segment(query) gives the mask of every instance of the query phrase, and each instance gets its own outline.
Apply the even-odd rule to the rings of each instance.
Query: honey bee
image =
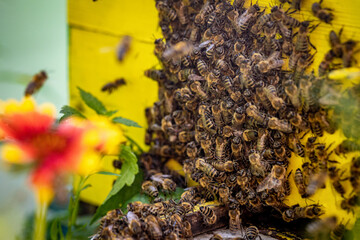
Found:
[[[214,118],[215,122],[217,126],[217,127],[221,128],[224,124],[221,113],[221,110],[219,105],[214,104],[214,105],[211,106],[211,108]]]
[[[224,204],[225,205],[229,205],[229,198],[231,194],[230,195],[230,191],[228,187],[224,184],[222,184],[219,188],[218,192],[219,196],[219,199],[220,203]]]
[[[311,196],[314,195],[319,188],[324,188],[325,186],[325,182],[327,177],[327,173],[323,171],[319,171],[321,172],[312,175],[310,179],[309,185],[307,186],[306,191],[307,196]]]
[[[198,60],[197,63],[197,69],[201,75],[201,76],[205,77],[207,76],[209,71],[208,68],[207,64],[202,60]]]
[[[145,193],[150,196],[154,198],[158,196],[159,194],[158,190],[154,184],[150,181],[145,181],[142,185],[142,189],[144,192]]]
[[[280,131],[286,133],[290,133],[292,132],[292,128],[290,124],[285,120],[281,120],[275,117],[273,117],[268,120],[268,127],[271,129]]]
[[[44,84],[48,77],[46,72],[44,71],[40,71],[39,73],[34,75],[31,81],[27,86],[25,90],[24,96],[30,96],[37,92],[42,86]]]
[[[204,216],[203,217],[204,222],[208,225],[212,225],[216,223],[217,219],[217,217],[214,211],[214,210],[207,206],[200,206],[199,211],[200,209],[200,213]]]
[[[311,223],[306,226],[306,230],[310,236],[314,239],[321,239],[325,236],[328,236],[330,232],[330,231],[334,230],[337,225],[337,220],[336,216],[331,216],[333,217],[329,217],[319,220],[315,221]]]
[[[195,92],[198,97],[202,100],[206,100],[207,99],[207,95],[203,90],[201,87],[201,86],[200,82],[196,81],[195,81],[190,84],[190,89],[194,92]]]
[[[316,2],[312,4],[312,11],[314,16],[318,18],[322,21],[329,24],[334,18],[334,16],[332,12],[332,9],[328,8],[322,8],[321,6],[322,0],[318,3]]]
[[[223,240],[222,236],[218,235],[220,234],[215,234],[208,240]]]
[[[261,240],[261,237],[259,235],[259,231],[257,227],[253,226],[250,226],[246,228],[246,230],[245,234],[246,240],[254,240],[259,237]]]
[[[231,152],[234,158],[239,158],[241,156],[242,148],[241,138],[239,137],[235,137],[232,139],[231,146]]]
[[[277,200],[275,196],[267,193],[267,191],[263,191],[261,194],[261,198],[265,203],[265,204],[274,208],[280,212],[281,212],[281,209],[285,206],[281,202]]]
[[[233,115],[232,110],[232,108],[234,103],[230,100],[223,100],[225,101],[221,101],[220,105],[220,109],[222,114],[222,118],[225,124],[227,125],[231,123]]]
[[[139,219],[137,215],[134,213],[130,211],[129,210],[126,216],[130,230],[136,235],[140,234],[142,230],[141,228],[141,224]]]
[[[213,141],[210,139],[206,139],[208,140],[201,140],[200,145],[201,143],[201,146],[205,153],[205,156],[210,157],[215,157],[215,151],[213,147]]]
[[[120,42],[117,47],[116,54],[118,61],[122,62],[125,56],[129,51],[131,46],[132,41],[132,37],[127,35],[125,35]]]
[[[297,9],[295,10],[300,10],[301,6],[300,7],[301,3],[302,0],[293,0],[291,3],[292,8]]]
[[[188,143],[186,149],[187,156],[190,158],[196,158],[198,154],[198,149],[196,143],[193,141],[192,141]]]
[[[294,176],[294,180],[295,184],[298,189],[298,191],[302,198],[304,198],[308,197],[308,194],[306,192],[306,187],[304,183],[304,177],[302,172],[300,168],[298,168],[295,172]]]
[[[269,190],[273,189],[278,192],[282,192],[284,191],[283,188],[284,181],[286,180],[286,169],[282,166],[278,165],[274,165],[271,170],[271,173],[259,184],[257,188],[257,192],[261,192],[265,190]]]
[[[230,231],[235,232],[242,229],[241,220],[241,215],[240,210],[236,209],[232,209],[234,210],[229,210],[229,227]]]
[[[144,74],[147,77],[158,82],[163,82],[165,79],[165,75],[163,71],[161,70],[149,69],[145,71]]]
[[[136,202],[132,202],[127,205],[127,210],[132,212],[138,215],[141,214],[142,211],[144,207],[145,206],[147,205],[139,201],[134,201]]]
[[[323,214],[324,214],[324,212],[319,205],[314,204],[305,207],[301,207],[297,205],[293,206],[293,209],[295,213],[295,217],[298,218],[308,218],[310,219],[317,218]]]
[[[289,139],[290,141],[291,146],[293,147],[293,151],[299,156],[301,157],[305,157],[305,152],[303,146],[299,141],[294,135],[290,135]]]
[[[233,127],[237,128],[241,127],[241,125],[245,122],[246,118],[246,116],[245,111],[243,107],[239,107],[235,109],[233,116],[232,123]]]
[[[164,2],[163,1],[159,1],[156,3],[156,7],[159,12],[159,15],[163,16],[170,21],[174,21],[177,17],[176,11],[171,8]]]
[[[307,21],[303,21],[305,22],[301,22],[301,24],[298,35],[297,34],[297,39],[295,43],[295,50],[296,52],[300,52],[307,53],[309,50],[309,42],[308,38],[309,22]],[[314,28],[310,31],[312,31],[316,28]]]
[[[358,195],[353,195],[353,196],[349,198],[345,198],[342,200],[340,205],[341,209],[346,210],[348,212],[350,212],[350,210],[353,214],[354,216],[355,212],[354,209],[355,207],[360,205],[360,203]]]
[[[265,161],[261,161],[261,157],[259,153],[255,151],[249,155],[249,161],[251,165],[250,167],[251,169],[252,174],[256,176],[260,176],[264,177],[267,171],[268,166]]]
[[[198,76],[195,73],[194,69],[190,68],[185,68],[187,69],[183,69],[178,72],[178,77],[179,81],[184,82],[188,80],[191,80],[193,76]],[[202,79],[201,77],[200,79]]]
[[[278,110],[284,107],[285,105],[285,103],[283,99],[278,97],[276,93],[276,90],[274,86],[272,85],[268,85],[265,89],[264,87],[264,92],[266,96],[269,100],[274,109]]]
[[[158,222],[155,216],[151,215],[150,215],[145,218],[145,222],[147,225],[147,231],[148,233],[151,237],[151,239],[161,240],[163,236],[163,234]]]
[[[298,109],[301,105],[300,98],[300,92],[295,84],[292,80],[289,80],[284,82],[284,88],[285,92],[289,98],[293,106]]]
[[[315,118],[315,114],[311,113],[309,113],[308,118],[309,123],[310,121],[312,132],[314,132],[316,136],[321,137],[323,136],[323,128],[321,126],[319,121]]]
[[[237,33],[238,32],[240,34],[244,32],[248,27],[251,20],[252,19],[255,17],[260,9],[258,5],[252,5],[243,13],[239,16],[235,14],[235,15],[232,19],[232,23]]]
[[[330,233],[330,239],[333,240],[339,240],[343,239],[344,235],[346,231],[346,225],[345,225],[341,223],[337,225]]]
[[[279,52],[274,52],[265,60],[261,61],[256,65],[258,70],[262,73],[266,73],[273,69],[281,68],[284,63],[284,61],[283,60],[279,58]]]
[[[292,111],[290,111],[287,116],[288,117],[291,124],[295,127],[302,131],[306,131],[307,129],[307,123],[302,119],[301,115]]]
[[[206,130],[213,134],[216,133],[215,123],[208,109],[205,105],[201,105],[200,107],[199,105],[199,113],[201,117],[200,119],[201,119]]]
[[[359,50],[355,50],[355,48],[357,44],[357,42],[353,40],[348,40],[343,44],[344,46],[343,54],[342,58],[343,62],[343,66],[346,68],[347,67],[351,67],[351,66],[354,61],[356,62],[353,57],[353,55]]]
[[[330,167],[328,170],[329,174],[328,174],[329,176],[332,181],[333,186],[336,191],[343,197],[345,193],[345,189],[343,185],[342,186],[341,181],[348,180],[346,179],[341,179],[341,177],[344,172],[343,171],[340,175],[339,173],[340,169],[335,167]]]
[[[196,162],[196,168],[202,171],[207,175],[213,178],[217,177],[219,176],[219,172],[211,165],[204,160],[205,159],[199,158]]]
[[[251,105],[247,107],[246,110],[247,115],[253,118],[258,122],[264,125],[267,125],[268,118],[264,113],[260,112],[256,106],[255,105]]]
[[[191,238],[193,236],[191,223],[188,221],[184,221],[183,224],[184,237],[189,238]]]
[[[194,47],[192,43],[188,41],[181,41],[171,47],[166,49],[162,55],[165,60],[174,59],[180,59],[185,56],[186,56],[192,52]]]

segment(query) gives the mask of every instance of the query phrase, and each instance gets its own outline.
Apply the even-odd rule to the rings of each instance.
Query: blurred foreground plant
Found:
[[[69,177],[80,176],[69,202],[67,234],[66,239],[72,239],[72,229],[76,221],[79,205],[80,192],[88,187],[86,180],[92,175],[96,173],[119,176],[127,174],[127,179],[123,179],[122,184],[132,184],[138,171],[136,157],[127,146],[120,147],[120,144],[125,142],[125,138],[120,127],[113,123],[117,122],[129,125],[138,126],[134,121],[119,117],[110,120],[109,118],[117,111],[107,111],[100,101],[89,93],[79,89],[84,102],[99,114],[86,119],[84,115],[68,106],[63,107],[61,112],[65,114],[58,123],[55,117],[55,109],[53,105],[48,103],[38,106],[32,98],[25,97],[22,101],[9,100],[0,104],[0,139],[4,141],[1,150],[1,156],[6,166],[12,169],[30,170],[30,182],[37,198],[37,207],[33,239],[40,240],[45,239],[47,209],[55,194],[56,183],[60,178],[62,183]],[[121,172],[121,175],[104,172],[100,172],[100,161],[104,155],[119,155],[123,155],[124,160],[130,159],[125,166],[130,166],[130,170]],[[64,234],[58,229],[58,233],[62,239]]]

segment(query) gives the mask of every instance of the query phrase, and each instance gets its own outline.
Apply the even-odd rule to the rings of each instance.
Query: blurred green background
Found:
[[[67,27],[66,4],[66,0],[0,0],[0,99],[7,99],[11,98],[20,99],[23,95],[26,85],[31,79],[33,75],[41,70],[47,71],[49,78],[41,91],[35,95],[35,99],[40,103],[46,101],[54,103],[59,111],[61,106],[68,103],[68,88],[67,57],[68,53],[67,44]],[[27,177],[24,175],[12,174],[5,171],[0,171],[0,227],[1,239],[14,239],[20,233],[23,226],[23,222],[27,215],[32,212],[34,205],[34,201],[33,196],[27,184]]]

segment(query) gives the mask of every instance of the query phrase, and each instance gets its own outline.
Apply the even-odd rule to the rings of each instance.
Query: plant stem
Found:
[[[69,211],[68,230],[66,236],[66,240],[71,240],[72,236],[72,231],[73,227],[76,223],[76,219],[77,219],[79,205],[80,193],[82,189],[84,184],[87,179],[86,177],[80,177],[80,179],[76,188],[73,193],[74,195],[70,197],[69,208],[68,213]]]
[[[48,203],[44,202],[38,201],[37,206],[35,220],[35,227],[33,237],[34,240],[45,240],[46,228],[46,217],[48,205]]]

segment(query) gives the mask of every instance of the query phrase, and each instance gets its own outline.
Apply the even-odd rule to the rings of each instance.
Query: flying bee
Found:
[[[257,188],[257,192],[261,192],[265,190],[269,190],[273,189],[277,192],[283,192],[283,184],[286,179],[286,171],[285,167],[278,165],[273,165],[272,170],[271,168],[271,173],[259,184]]]
[[[194,47],[192,43],[188,41],[181,41],[171,47],[166,49],[163,54],[163,58],[166,60],[173,59],[180,59],[185,56],[186,56],[192,52]]]
[[[145,222],[147,226],[146,230],[151,238],[151,239],[158,240],[163,239],[163,234],[158,222],[155,216],[151,215],[150,215],[145,218]]]
[[[268,120],[268,127],[273,130],[277,130],[286,133],[291,133],[292,131],[291,125],[285,120],[281,120],[275,117],[273,117]]]
[[[120,42],[117,47],[116,53],[118,61],[122,62],[126,54],[128,54],[129,51],[131,46],[132,41],[132,37],[127,35],[125,35]]]
[[[207,175],[213,178],[218,177],[219,175],[219,171],[216,170],[213,166],[208,163],[203,159],[202,158],[198,158],[196,162],[196,168],[202,171]]]
[[[328,174],[330,179],[332,180],[332,183],[335,190],[343,197],[343,196],[345,193],[345,189],[343,185],[342,186],[341,181],[347,180],[347,178],[343,179],[341,179],[341,177],[344,172],[343,171],[340,175],[339,173],[340,169],[335,167],[330,167],[328,170],[329,174]]]
[[[250,226],[246,228],[245,235],[246,240],[254,240],[259,237],[261,240],[261,237],[259,235],[259,231],[257,227],[253,226]]]
[[[308,197],[306,191],[306,187],[304,183],[304,179],[303,174],[300,168],[298,168],[295,172],[294,176],[294,180],[295,184],[298,189],[298,191],[302,198],[304,198]]]
[[[326,187],[325,186],[326,179],[327,177],[327,173],[323,171],[321,171],[317,173],[312,175],[310,179],[309,184],[306,189],[306,192],[307,196],[313,196],[316,192],[318,189]]]
[[[129,211],[126,216],[126,217],[128,224],[129,227],[132,232],[136,235],[140,234],[142,230],[141,228],[141,224],[139,219],[137,215],[133,212]]]
[[[314,16],[318,18],[322,21],[329,24],[334,18],[334,16],[332,12],[332,9],[328,8],[322,8],[321,6],[322,0],[319,3],[315,2],[312,5],[312,11]]]
[[[158,196],[159,194],[158,190],[154,184],[150,181],[145,181],[142,185],[142,189],[144,192],[145,193],[150,196],[154,198]]]
[[[330,216],[332,217],[327,217],[323,219],[318,220],[308,224],[306,227],[306,230],[308,233],[312,238],[313,239],[321,239],[325,236],[328,236],[330,232],[331,231],[336,228],[337,222],[337,217],[335,216]]]
[[[203,215],[203,219],[206,224],[211,225],[215,224],[216,220],[217,222],[217,217],[214,211],[214,210],[207,206],[200,206],[199,211],[200,209],[200,213]]]
[[[301,104],[300,99],[300,92],[295,84],[292,80],[289,80],[284,82],[284,88],[285,92],[289,98],[292,104],[296,109],[300,108]]]
[[[230,231],[235,232],[242,229],[241,220],[241,214],[239,209],[232,209],[234,210],[229,210],[229,227]]]
[[[42,86],[44,84],[48,77],[46,72],[44,71],[40,71],[39,73],[34,75],[31,81],[27,86],[25,90],[24,96],[30,96],[37,92]]]
[[[290,135],[289,140],[294,152],[299,156],[301,157],[305,157],[305,152],[303,146],[297,138],[296,136],[292,135]]]
[[[258,122],[264,125],[267,125],[268,119],[268,118],[264,113],[260,112],[256,106],[255,105],[251,105],[247,107],[246,110],[247,115],[253,118]]]

